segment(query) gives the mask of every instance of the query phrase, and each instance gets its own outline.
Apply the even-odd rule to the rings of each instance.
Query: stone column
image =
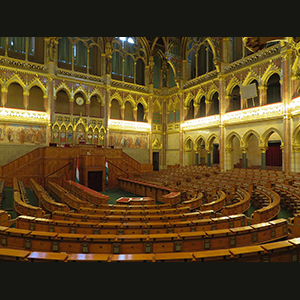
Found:
[[[258,87],[259,91],[259,100],[260,106],[267,104],[267,86],[260,86]]]
[[[106,131],[104,142],[104,146],[107,147],[108,147],[109,143],[109,130],[108,125],[110,117],[110,110],[111,106],[110,97],[110,90],[109,86],[106,90],[104,102],[105,103],[104,110],[103,126],[105,127]]]
[[[149,98],[149,104],[147,114],[145,111],[145,115],[149,117],[146,118],[150,126],[150,130],[148,138],[149,144],[149,163],[152,164],[153,164],[152,145],[152,125],[153,121],[152,117],[153,103],[153,99],[151,95]]]
[[[183,166],[183,132],[180,126],[179,137],[179,162],[180,166]],[[183,100],[183,96],[182,92],[179,93],[180,105],[180,116],[179,121],[180,119],[180,124],[182,124],[184,122],[186,114],[184,117]]]
[[[74,111],[74,99],[72,96],[69,100],[69,114],[73,115]]]
[[[2,94],[1,101],[2,99],[2,105],[4,108],[7,102],[7,88],[6,86],[2,86],[1,90]]]
[[[245,169],[247,168],[247,149],[245,148],[241,148],[242,154],[242,168]]]
[[[207,166],[209,166],[210,168],[211,164],[211,151],[207,151]]]
[[[123,103],[120,108],[120,114],[121,120],[124,120],[125,112],[125,106]]]
[[[291,62],[290,64],[292,53],[291,49],[289,49],[284,52],[282,63],[282,69],[283,75],[281,80],[282,82],[281,96],[283,104],[284,114],[283,118],[284,132],[284,141],[283,164],[283,168],[284,172],[289,173],[290,171],[290,167],[291,145],[291,129],[290,131],[291,123],[291,117],[289,112],[290,94],[290,87],[291,69],[290,71]]]
[[[89,118],[90,114],[90,102],[91,101],[87,100],[85,106],[86,104],[86,116],[88,116]]]
[[[25,109],[27,110],[27,108],[29,104],[29,91],[24,91],[23,94],[23,104]]]
[[[194,119],[198,117],[197,116],[199,113],[200,108],[200,104],[195,104],[194,102]]]
[[[167,139],[166,135],[167,127],[166,121],[167,117],[166,118],[167,112],[166,98],[163,99],[162,108],[163,112],[162,117],[162,126],[163,130],[162,143],[162,161],[163,169],[165,169],[167,168],[166,163],[166,151]]]
[[[133,108],[133,120],[136,121],[137,121],[137,107]]]
[[[261,155],[261,168],[262,170],[266,170],[266,153],[267,147],[260,147]]]
[[[219,156],[219,165],[221,173],[226,171],[225,154],[225,127],[223,123],[223,117],[225,113],[225,83],[224,78],[221,76],[219,77],[220,81],[220,96],[219,105],[220,119],[219,128],[220,132],[219,145],[219,151],[220,149]]]
[[[233,168],[233,158],[232,156],[233,152],[233,148],[231,147],[226,147],[225,149],[226,159],[226,163],[225,161],[226,166],[226,170],[232,170]]]

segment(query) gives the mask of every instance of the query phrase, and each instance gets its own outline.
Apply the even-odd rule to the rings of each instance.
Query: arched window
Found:
[[[215,70],[215,66],[213,62],[213,52],[208,42],[205,38],[201,37],[192,37],[189,42],[187,56],[188,54],[189,79],[192,79],[212,71]]]
[[[144,79],[146,52],[142,46],[137,38],[133,37],[116,37],[113,41],[112,46],[113,50],[112,57],[112,78],[118,80],[144,85]]]
[[[137,108],[137,121],[142,122],[144,121],[144,108],[142,104],[140,103],[138,103]]]
[[[87,48],[85,44],[81,41],[78,41],[78,42],[74,44],[74,67],[75,71],[77,71],[86,72],[87,68]]]
[[[276,73],[274,73],[269,79],[267,83],[267,104],[278,103],[276,102],[281,102],[281,93],[280,78],[278,74]]]
[[[97,95],[93,95],[90,99],[90,116],[93,117],[101,117],[100,114],[101,106],[100,101],[100,97]]]
[[[59,40],[58,47],[58,67],[59,67],[67,69],[71,69],[72,67],[72,44],[68,37],[63,37]]]
[[[219,98],[218,100],[219,95],[218,92],[215,92],[213,95],[211,102],[209,111],[207,112],[207,116],[212,115],[220,114],[219,113]]]
[[[126,120],[133,121],[134,119],[133,115],[133,111],[131,103],[128,101],[125,102],[124,116],[124,120]]]
[[[68,114],[69,112],[69,99],[68,94],[63,90],[61,90],[57,92],[56,97],[56,113],[64,113]]]
[[[77,71],[94,75],[101,75],[101,54],[103,51],[103,42],[102,38],[98,37],[60,37],[58,45],[58,67]]]
[[[30,89],[29,94],[29,104],[27,108],[29,110],[45,111],[44,102],[44,95],[42,90],[37,86],[34,86]]]
[[[133,84],[134,78],[134,61],[131,55],[127,55],[125,58],[124,73],[124,80],[128,82],[132,82]]]
[[[111,114],[110,118],[115,119],[121,119],[120,108],[119,102],[115,99],[112,99],[111,104]]]
[[[254,84],[256,85],[256,89],[257,95],[256,97],[246,99],[247,103],[247,108],[255,107],[259,106],[259,96],[258,83],[256,79],[255,79],[249,84]]]
[[[193,119],[194,119],[194,100],[192,99],[189,104],[189,108],[187,113],[186,120]]]
[[[233,111],[240,110],[241,108],[241,102],[240,89],[239,85],[236,85],[232,91],[231,95],[230,104],[228,110],[229,111]]]
[[[7,102],[6,106],[10,108],[24,109],[23,96],[23,90],[22,86],[17,83],[11,83],[8,88],[7,98]]]
[[[200,101],[199,117],[205,117],[206,115],[206,109],[205,96],[202,96],[201,100]]]

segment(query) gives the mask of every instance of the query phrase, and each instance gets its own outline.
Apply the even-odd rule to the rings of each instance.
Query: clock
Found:
[[[76,99],[76,103],[79,105],[83,105],[84,101],[85,100],[81,97],[79,97]]]

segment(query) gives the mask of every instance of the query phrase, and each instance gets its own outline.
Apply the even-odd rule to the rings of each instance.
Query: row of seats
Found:
[[[108,253],[121,254],[144,253],[175,252],[200,251],[207,250],[226,249],[232,247],[238,247],[264,243],[288,237],[287,219],[278,219],[273,221],[234,228],[202,231],[169,233],[147,234],[127,234],[123,235],[107,234],[97,234],[61,233],[30,230],[0,226],[0,233],[1,247],[21,249],[26,249],[36,251],[46,251],[76,253]]]
[[[95,205],[97,207],[102,204],[107,204],[110,198],[109,196],[102,194],[85,186],[82,185],[71,180],[67,180],[63,181],[63,188],[75,196],[79,199],[90,203]]]
[[[17,213],[21,215],[25,215],[37,217],[41,217],[45,215],[45,211],[40,207],[37,207],[29,204],[24,201],[23,200],[21,195],[22,195],[19,189],[19,186],[17,178],[14,177],[13,180],[14,200],[14,209]]]
[[[64,220],[58,219],[36,218],[28,216],[18,216],[16,219],[16,228],[30,230],[51,232],[68,233],[100,234],[141,234],[164,233],[189,232],[233,228],[240,227],[246,225],[246,217],[243,213],[242,214],[234,215],[222,217],[214,217],[202,219],[190,219],[188,218],[184,221],[151,222],[127,222],[129,223],[105,222],[96,223],[94,222],[85,222],[74,220],[65,220],[70,218],[64,218]]]
[[[300,262],[300,238],[294,238],[289,240],[250,246],[213,250],[185,252],[148,253],[138,254],[110,254],[100,253],[96,254],[74,253],[67,253],[41,252],[25,250],[20,250],[9,248],[0,248],[0,261],[12,261],[35,262],[284,262]]]
[[[70,211],[70,207],[68,205],[54,201],[45,190],[42,186],[37,183],[34,179],[30,178],[30,186],[37,198],[38,198],[40,206],[41,206],[46,210],[49,212],[58,211],[63,211],[67,212]]]

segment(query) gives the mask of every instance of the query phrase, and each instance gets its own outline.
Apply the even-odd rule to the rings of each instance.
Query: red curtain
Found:
[[[266,165],[269,166],[282,166],[282,151],[280,148],[280,143],[273,143],[275,144],[270,144],[268,145],[268,149],[266,152]]]

